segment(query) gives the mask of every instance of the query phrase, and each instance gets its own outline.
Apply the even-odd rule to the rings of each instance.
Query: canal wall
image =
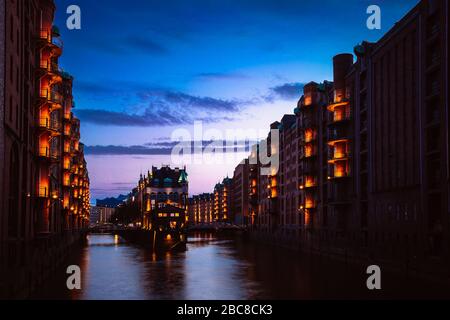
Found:
[[[47,237],[39,238],[29,242],[17,241],[1,244],[0,253],[1,258],[0,273],[0,299],[26,299],[41,286],[45,286],[46,280],[60,267],[73,251],[80,248],[86,239],[86,234],[83,232],[68,232],[68,233]]]
[[[346,264],[358,266],[364,269],[371,265],[376,265],[380,266],[382,270],[391,273],[400,274],[409,278],[437,284],[444,284],[450,287],[450,271],[446,262],[438,259],[430,259],[419,261],[418,257],[411,257],[406,252],[400,253],[395,257],[387,255],[383,252],[373,250],[368,247],[361,246],[358,241],[349,241],[343,238],[330,241],[321,235],[310,231],[302,232],[294,229],[290,230],[277,230],[273,231],[252,229],[246,233],[246,237],[251,241],[288,249],[299,254],[305,254],[311,257],[319,257],[326,258],[341,262]]]

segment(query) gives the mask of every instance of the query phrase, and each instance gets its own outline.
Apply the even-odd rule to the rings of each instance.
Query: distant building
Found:
[[[114,208],[106,207],[95,206],[91,208],[91,215],[90,224],[103,224],[112,222],[111,219],[116,211],[118,209]]]
[[[191,203],[192,211],[192,218],[191,222],[194,224],[206,224],[210,223],[214,221],[214,194],[205,193],[203,194],[197,195],[191,198],[192,204]]]
[[[95,206],[92,206],[90,209],[90,226],[92,226],[99,223],[100,221],[100,208]]]
[[[194,201],[193,197],[189,197],[188,200],[187,220],[187,221],[189,225],[195,224],[195,210]]]
[[[116,207],[125,201],[128,197],[129,196],[123,195],[119,195],[117,198],[111,197],[103,199],[97,199],[96,201],[96,205],[99,206],[104,207],[108,207],[115,208]]]
[[[160,168],[152,167],[152,171],[145,176],[141,176],[137,187],[132,194],[132,202],[136,201],[142,218],[142,227],[145,229],[151,229],[151,223],[153,215],[158,214],[158,210],[164,207],[171,207],[185,218],[185,223],[188,218],[188,176],[185,168],[183,169],[177,168],[173,169],[168,166],[164,166]]]

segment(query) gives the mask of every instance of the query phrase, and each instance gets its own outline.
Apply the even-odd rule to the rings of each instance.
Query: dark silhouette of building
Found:
[[[280,151],[280,166],[278,172],[262,176],[263,163],[253,161],[250,167],[249,192],[251,215],[255,217],[253,225],[254,234],[274,241],[317,252],[380,263],[388,262],[422,273],[448,276],[450,257],[450,197],[449,120],[448,93],[449,3],[443,0],[423,0],[403,18],[377,43],[364,43],[355,47],[356,62],[352,54],[339,54],[333,58],[334,82],[312,83],[305,85],[303,94],[294,113],[271,125],[271,130],[279,128],[279,150],[268,150],[268,155]],[[272,133],[268,137],[269,145]]]
[[[0,65],[0,244],[0,297],[4,295],[8,297],[25,296],[47,276],[55,265],[68,252],[67,247],[75,242],[89,222],[89,178],[83,148],[80,142],[79,121],[73,114],[72,77],[58,67],[58,60],[62,53],[63,47],[58,28],[53,25],[55,6],[52,0],[30,0],[26,1],[2,1],[0,5],[0,55],[2,59]],[[34,270],[42,270],[39,274]]]

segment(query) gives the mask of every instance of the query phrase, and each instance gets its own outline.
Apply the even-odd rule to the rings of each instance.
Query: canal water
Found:
[[[390,275],[382,274],[382,290],[374,292],[367,289],[365,268],[352,266],[322,258],[309,258],[298,253],[266,245],[250,243],[234,237],[218,237],[212,234],[191,235],[186,252],[168,253],[157,256],[138,246],[129,243],[117,236],[107,234],[99,235],[93,234],[88,236],[87,244],[67,261],[67,265],[77,265],[81,268],[82,289],[69,291],[66,286],[67,274],[65,268],[57,271],[33,298],[38,299],[125,299],[139,300],[172,299],[202,300],[206,299],[221,300],[276,299],[347,299],[434,298],[449,297],[450,293],[426,284],[418,284],[407,279],[401,275]]]

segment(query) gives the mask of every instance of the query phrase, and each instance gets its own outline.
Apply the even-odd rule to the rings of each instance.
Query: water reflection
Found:
[[[187,251],[168,253],[159,256],[144,249],[130,244],[117,236],[109,235],[89,235],[87,244],[80,253],[76,254],[68,261],[68,265],[73,264],[79,265],[82,271],[82,290],[69,292],[65,287],[66,279],[65,269],[57,272],[54,278],[35,298],[45,299],[212,299],[305,299],[330,298],[334,299],[363,298],[401,298],[414,297],[414,293],[422,297],[431,297],[436,291],[429,287],[427,294],[418,287],[412,291],[408,281],[397,275],[391,277],[383,274],[383,292],[368,292],[365,285],[367,277],[363,268],[350,267],[344,264],[318,258],[310,259],[299,254],[265,245],[256,245],[237,239],[216,237],[212,234],[197,234],[190,237]]]

